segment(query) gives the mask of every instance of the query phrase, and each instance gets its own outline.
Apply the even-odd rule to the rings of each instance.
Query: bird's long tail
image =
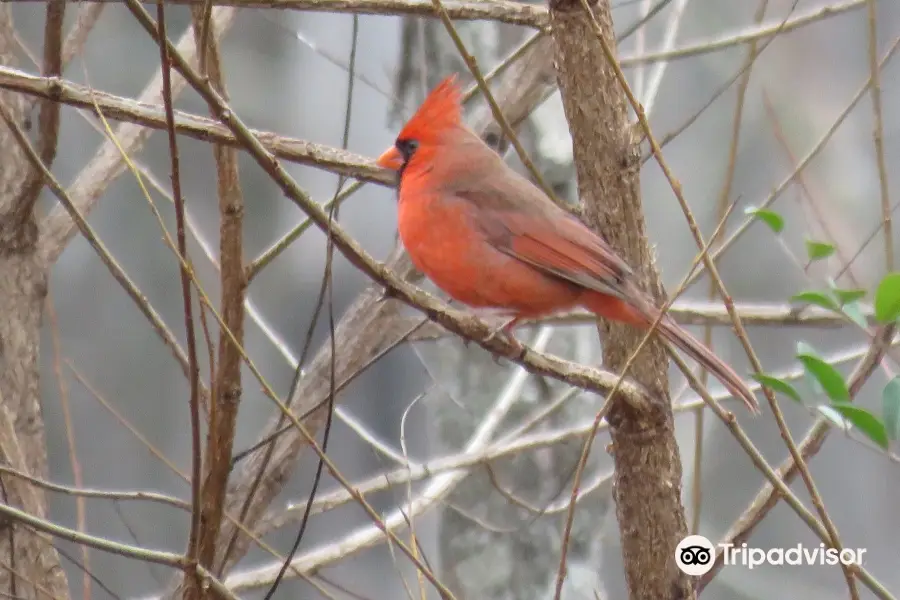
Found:
[[[711,350],[685,330],[680,327],[668,316],[663,318],[657,330],[665,339],[690,356],[722,382],[732,395],[742,400],[750,411],[755,414],[760,414],[759,406],[755,396],[742,379],[729,365],[717,357]]]
[[[698,362],[724,384],[731,394],[742,400],[753,414],[759,414],[759,406],[754,394],[735,371],[698,340],[672,320],[670,316],[664,316],[656,330],[663,338]],[[590,294],[584,300],[584,305],[594,313],[609,319],[627,323],[647,330],[656,320],[657,310],[649,308],[642,311],[617,298],[599,294]]]

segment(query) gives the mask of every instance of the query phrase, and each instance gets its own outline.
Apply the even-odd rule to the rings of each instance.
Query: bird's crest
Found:
[[[399,134],[398,139],[420,139],[430,133],[440,133],[461,123],[461,95],[456,74],[452,74],[439,83],[430,93],[416,112],[407,122]]]

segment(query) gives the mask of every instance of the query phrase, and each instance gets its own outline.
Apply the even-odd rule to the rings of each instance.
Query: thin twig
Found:
[[[337,198],[344,184],[344,177],[339,177],[329,212],[329,217],[325,265],[319,299],[315,311],[317,317],[327,295],[330,353],[328,394],[326,407],[327,413],[323,430],[322,446],[323,454],[327,449],[333,420],[335,399],[337,386],[335,364],[337,355],[333,295],[333,273],[334,243],[331,229],[338,212]],[[299,547],[308,524],[312,506],[319,488],[323,471],[324,462],[320,456],[317,464],[313,482],[298,532],[282,566],[265,596],[263,600],[270,600],[276,591]],[[342,148],[346,149],[349,143],[357,49],[359,38],[359,16],[354,14],[351,38],[347,88],[342,141]],[[315,323],[315,318],[309,328],[310,339]],[[418,559],[413,539],[413,559]],[[244,505],[249,507],[253,497],[248,497]],[[296,379],[301,367],[298,363]]]
[[[894,259],[893,237],[891,204],[889,196],[888,175],[885,156],[883,139],[884,133],[882,98],[880,84],[880,67],[878,63],[877,42],[877,5],[876,0],[868,0],[868,46],[871,80],[871,85],[870,89],[872,98],[874,122],[873,127],[873,135],[879,178],[883,226],[884,230],[883,234],[885,247],[885,265],[888,272],[893,271]]]
[[[828,240],[832,241],[835,247],[835,254],[841,266],[850,265],[851,259],[846,256],[846,244],[842,244],[837,234],[829,225],[828,218],[829,216],[816,200],[803,174],[799,173],[796,179],[800,188],[809,201],[809,206],[819,228]],[[792,170],[798,170],[798,162],[786,136],[781,122],[766,89],[762,92],[764,108],[771,122],[775,138],[789,159]],[[848,269],[841,274],[846,273],[851,283],[858,288],[862,286],[852,269]],[[803,269],[805,275],[807,270]]]
[[[12,521],[24,524],[44,533],[79,544],[84,544],[104,552],[179,569],[187,569],[190,565],[183,556],[172,553],[152,550],[111,541],[105,538],[82,533],[30,514],[17,508],[0,503],[0,515]],[[214,592],[217,597],[223,600],[239,600],[219,579],[198,565],[194,570],[204,586]]]
[[[116,501],[142,501],[161,504],[175,507],[189,513],[192,507],[189,503],[175,497],[154,492],[106,490],[82,487],[80,482],[73,486],[69,486],[45,480],[4,465],[0,465],[0,473],[20,478],[34,485],[50,491],[78,498],[89,498]]]
[[[65,425],[67,443],[73,481],[76,488],[81,488],[83,484],[82,468],[78,456],[74,426],[72,418],[69,391],[62,369],[62,354],[57,316],[51,294],[47,294],[46,303],[46,312],[51,334],[51,343],[53,370],[57,382],[61,408]],[[83,598],[87,600],[91,598],[90,556],[88,546],[81,546],[83,572],[82,589]],[[86,531],[86,509],[84,497],[76,497],[76,525],[78,530],[82,532]],[[7,473],[6,467],[1,467]]]
[[[647,54],[640,56],[626,56],[620,59],[621,68],[629,68],[641,64],[682,59],[702,55],[780,35],[861,7],[869,0],[847,0],[829,5],[812,8],[808,13],[795,16],[791,19],[785,19],[775,23],[759,25],[736,32],[729,32],[721,35],[714,39],[698,42],[684,47],[662,52]]]
[[[182,293],[184,321],[186,333],[190,392],[189,407],[191,438],[191,471],[192,515],[186,559],[189,570],[195,572],[200,558],[200,543],[202,506],[202,463],[200,425],[199,376],[191,290],[191,280],[184,222],[184,199],[181,192],[179,156],[175,129],[171,83],[171,65],[166,44],[159,44],[163,97],[167,124],[172,186],[175,205],[178,251],[184,262],[179,265]],[[165,4],[163,0],[157,0],[157,24],[159,37],[167,40],[165,24]],[[198,590],[202,582],[198,576],[193,581]]]
[[[750,80],[752,67],[758,55],[757,42],[753,41],[749,46],[740,82],[738,88],[729,146],[725,178],[719,195],[718,208],[720,221],[729,210],[731,193],[737,166],[737,157],[745,99]],[[697,534],[699,530],[702,502],[702,478],[705,407],[704,405],[695,412],[695,448],[693,465],[692,492],[691,533]],[[758,25],[764,17],[768,4],[768,0],[760,0],[754,19]],[[712,326],[706,325],[703,342],[708,348],[713,349]],[[715,301],[716,287],[714,282],[710,281],[708,295],[710,301]],[[708,381],[708,371],[704,369],[701,373],[701,384],[706,385]]]

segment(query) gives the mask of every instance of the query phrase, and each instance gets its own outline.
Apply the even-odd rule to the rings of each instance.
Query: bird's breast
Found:
[[[439,287],[458,300],[470,304],[477,305],[475,281],[483,276],[481,264],[484,260],[484,255],[490,251],[482,233],[478,231],[465,204],[452,198],[428,197],[404,198],[400,196],[398,229],[401,239],[413,263]]]

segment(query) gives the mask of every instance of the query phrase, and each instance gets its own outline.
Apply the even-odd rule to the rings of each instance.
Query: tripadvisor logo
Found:
[[[700,576],[705,574],[710,571],[714,563],[715,553],[715,547],[708,539],[703,536],[697,535],[690,535],[683,539],[676,547],[675,556],[677,566],[685,573],[692,576]]]
[[[866,552],[864,548],[844,548],[840,550],[827,547],[821,543],[817,546],[806,547],[801,544],[786,548],[778,547],[767,550],[749,546],[745,543],[740,546],[729,544],[718,544],[723,564],[727,566],[740,565],[751,569],[764,565],[783,566],[820,565],[861,565]],[[692,576],[701,576],[710,571],[715,563],[716,547],[705,536],[691,535],[683,539],[676,548],[675,555],[676,565],[685,573]]]

